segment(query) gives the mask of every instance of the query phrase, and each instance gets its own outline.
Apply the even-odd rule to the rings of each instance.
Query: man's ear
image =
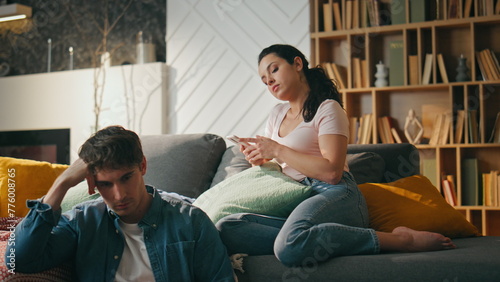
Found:
[[[140,169],[143,176],[146,174],[147,166],[147,161],[145,157],[146,156],[144,156],[142,161],[140,165]]]
[[[294,66],[295,66],[297,71],[301,71],[303,68],[303,62],[301,58],[297,56],[294,59]]]

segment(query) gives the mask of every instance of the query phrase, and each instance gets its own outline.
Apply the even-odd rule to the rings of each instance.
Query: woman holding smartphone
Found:
[[[392,233],[379,232],[369,228],[368,212],[364,197],[359,190],[349,170],[346,160],[348,137],[348,118],[341,104],[340,96],[334,84],[321,68],[309,68],[309,63],[303,54],[293,46],[276,44],[264,49],[259,56],[258,69],[260,77],[272,95],[285,103],[278,104],[271,112],[266,126],[265,135],[254,138],[240,138],[240,142],[249,143],[240,147],[246,158],[253,165],[260,165],[273,158],[283,167],[283,172],[297,181],[312,187],[311,196],[296,207],[287,219],[254,214],[236,214],[225,217],[216,224],[230,253],[246,253],[250,255],[274,254],[285,266],[299,266],[314,261],[319,262],[338,256],[361,254],[374,254],[384,251],[401,251],[408,252],[450,249],[456,247],[450,239],[440,234],[422,231],[417,231],[404,227],[397,227]]]

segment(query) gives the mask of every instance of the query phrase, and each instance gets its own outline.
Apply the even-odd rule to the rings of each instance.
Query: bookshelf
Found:
[[[500,0],[350,0],[310,0],[311,14],[311,61],[313,65],[333,63],[345,69],[343,80],[345,85],[340,91],[347,114],[351,120],[371,114],[372,130],[366,133],[370,143],[380,143],[384,140],[389,140],[376,121],[382,117],[391,117],[391,125],[405,143],[404,126],[409,110],[413,108],[424,129],[422,142],[416,145],[420,153],[422,174],[426,174],[439,190],[443,189],[442,179],[449,175],[453,178],[457,203],[454,207],[459,211],[485,235],[500,235],[500,198],[493,206],[483,203],[482,175],[500,169],[500,141],[489,142],[494,129],[500,130],[497,119],[500,108],[500,69],[495,70],[495,61],[480,60],[479,53],[486,49],[496,58],[500,59],[500,9]],[[374,87],[376,66],[380,61],[393,71],[392,86]],[[461,57],[465,57],[469,80],[457,81],[457,68]],[[438,131],[437,114],[447,113],[451,118],[447,126]],[[475,201],[471,202],[468,182],[472,176],[475,183]],[[444,137],[437,142],[429,142],[433,133]],[[475,176],[469,168],[471,161],[475,168]],[[457,131],[462,132],[460,139],[456,140]],[[390,24],[393,17],[395,24]],[[486,67],[490,66],[488,75]],[[353,135],[359,138],[360,133]]]

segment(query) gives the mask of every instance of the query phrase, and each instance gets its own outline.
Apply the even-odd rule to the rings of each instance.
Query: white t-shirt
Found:
[[[275,106],[269,116],[265,132],[265,136],[270,138],[281,144],[303,153],[316,156],[322,156],[320,151],[318,139],[320,135],[331,134],[336,134],[349,137],[349,122],[345,111],[336,100],[325,100],[319,107],[313,119],[307,123],[303,121],[291,132],[283,138],[279,136],[279,129],[284,118],[290,107],[289,103],[282,103]],[[306,176],[298,171],[290,167],[280,159],[276,159],[283,169],[284,173],[298,181],[302,180]],[[344,166],[344,171],[349,171],[347,160]]]
[[[154,282],[155,280],[144,241],[144,237],[143,230],[136,224],[128,224],[118,220],[125,239],[125,245],[121,260],[115,277],[115,281],[129,281]]]

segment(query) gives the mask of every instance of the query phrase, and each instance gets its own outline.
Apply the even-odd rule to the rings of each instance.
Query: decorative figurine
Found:
[[[409,143],[414,144],[419,144],[421,140],[423,133],[423,127],[419,120],[417,118],[414,110],[410,109],[406,118],[406,119],[404,127],[404,132],[407,139]]]
[[[388,83],[387,79],[388,73],[386,68],[384,64],[380,60],[379,64],[376,65],[377,71],[375,75],[376,79],[375,84],[376,87],[383,87],[388,85]]]
[[[468,75],[469,68],[467,67],[466,62],[467,59],[462,54],[458,60],[458,66],[456,69],[457,72],[456,79],[457,82],[469,81],[470,79]]]

